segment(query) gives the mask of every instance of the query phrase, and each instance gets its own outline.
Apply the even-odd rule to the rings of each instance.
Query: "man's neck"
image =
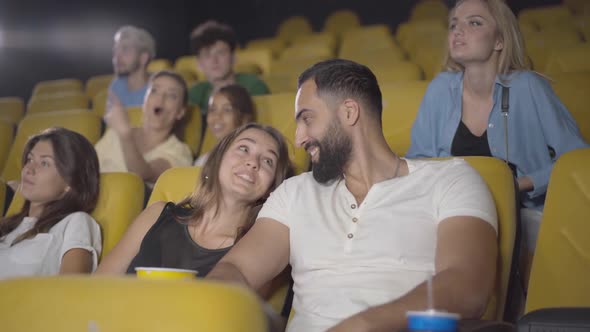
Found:
[[[146,71],[142,70],[137,70],[137,71],[130,73],[127,77],[127,87],[129,91],[136,91],[142,88],[147,84],[148,80],[148,75]]]
[[[210,81],[211,85],[212,83],[213,89],[214,91],[224,86],[237,83],[235,81],[236,75],[232,72],[225,77],[214,81]]]
[[[403,162],[389,147],[381,133],[371,133],[367,131],[353,137],[353,149],[350,160],[345,169],[345,180],[347,188],[355,197],[359,204],[363,201],[370,188],[375,184],[401,175],[406,173],[405,167],[401,167]]]

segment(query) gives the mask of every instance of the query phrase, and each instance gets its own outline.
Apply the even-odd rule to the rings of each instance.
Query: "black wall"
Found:
[[[128,24],[144,27],[156,37],[158,56],[172,60],[181,55],[189,54],[188,35],[193,27],[207,19],[214,18],[230,24],[236,29],[241,42],[256,38],[273,36],[279,23],[289,15],[304,15],[310,19],[315,30],[321,30],[325,18],[335,9],[348,8],[356,10],[364,24],[381,23],[389,24],[393,29],[401,22],[407,19],[414,1],[374,0],[309,0],[287,1],[265,0],[212,0],[206,1],[190,0],[117,0],[94,1],[90,0],[62,1],[0,0],[0,96],[14,95],[28,98],[33,85],[40,80],[74,77],[84,79],[93,75],[111,72],[111,59],[112,37],[118,27]],[[526,1],[508,1],[516,12],[524,7],[555,3],[560,1],[530,0]]]

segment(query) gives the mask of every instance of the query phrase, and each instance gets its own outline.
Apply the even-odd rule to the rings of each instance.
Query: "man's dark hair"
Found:
[[[298,78],[298,88],[309,79],[313,79],[316,84],[318,97],[323,94],[330,95],[342,100],[346,98],[352,98],[357,100],[370,110],[377,118],[381,124],[382,104],[382,95],[376,78],[372,71],[367,67],[349,60],[337,59],[332,59],[317,63],[304,71]]]
[[[196,27],[191,34],[190,39],[192,51],[198,56],[200,51],[204,48],[212,45],[219,41],[225,42],[229,45],[231,52],[234,52],[237,44],[236,36],[234,30],[228,25],[220,23],[216,21],[210,20]]]

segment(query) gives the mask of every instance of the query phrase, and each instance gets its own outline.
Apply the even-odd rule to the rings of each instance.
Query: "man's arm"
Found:
[[[248,232],[220,261],[208,275],[206,278],[240,283],[248,286],[254,289],[258,289],[279,274],[288,265],[290,252],[289,243],[289,228],[276,220],[268,218],[262,218],[257,220],[252,228]]]
[[[435,260],[435,275],[433,279],[434,308],[460,314],[462,318],[479,318],[485,311],[489,297],[493,289],[496,275],[497,242],[495,230],[490,224],[476,217],[461,216],[448,218],[440,222],[437,234],[437,246]],[[328,331],[330,332],[343,331],[393,331],[407,326],[405,313],[410,310],[427,310],[427,286],[424,282],[402,297],[389,303],[370,308],[345,320]]]

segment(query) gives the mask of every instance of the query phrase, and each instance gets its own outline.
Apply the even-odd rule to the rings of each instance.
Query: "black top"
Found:
[[[142,241],[139,252],[131,262],[126,273],[135,273],[135,267],[161,267],[198,270],[198,277],[205,277],[215,265],[232,247],[228,247],[219,249],[209,249],[199,246],[191,237],[188,230],[188,226],[179,222],[173,215],[188,215],[188,209],[176,207],[174,203],[170,202],[165,205],[161,214],[156,222],[147,233]]]
[[[454,156],[492,156],[488,143],[486,130],[481,136],[474,135],[465,124],[461,121],[454,136],[451,147],[451,154]]]

